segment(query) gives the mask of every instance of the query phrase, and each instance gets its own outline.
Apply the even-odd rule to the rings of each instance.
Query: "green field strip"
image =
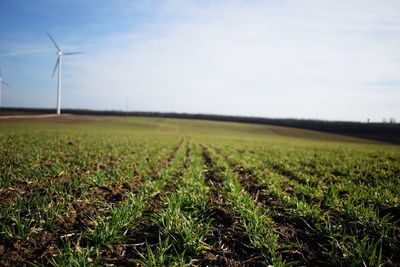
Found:
[[[315,148],[307,150],[297,148],[293,151],[288,149],[287,153],[283,153],[286,149],[260,149],[255,152],[259,161],[264,156],[263,160],[270,162],[269,166],[276,162],[281,165],[289,166],[291,172],[297,175],[303,173],[312,179],[319,180],[322,186],[326,186],[338,184],[344,187],[352,187],[358,189],[378,189],[377,192],[383,192],[383,194],[371,194],[367,192],[363,195],[377,199],[377,203],[383,204],[389,200],[395,205],[400,205],[398,197],[400,188],[400,182],[397,178],[400,174],[400,170],[398,166],[398,161],[392,153],[388,152],[377,151],[369,152],[344,149],[337,149]],[[346,190],[343,187],[342,194],[346,194]],[[366,183],[369,179],[371,183]]]
[[[58,183],[52,183],[42,188],[35,188],[30,196],[23,195],[23,197],[17,195],[16,203],[6,203],[12,206],[1,206],[3,207],[0,218],[6,219],[7,218],[13,217],[13,213],[27,213],[33,221],[35,219],[33,215],[38,214],[43,214],[43,211],[55,206],[57,201],[61,202],[64,206],[72,201],[72,199],[82,197],[93,182],[92,180],[92,176],[102,176],[104,180],[103,185],[106,181],[109,183],[115,182],[109,178],[117,176],[116,172],[105,168],[97,171],[93,174],[84,173],[79,179],[64,181],[62,180]],[[118,169],[121,175],[129,177],[131,175],[129,170],[124,168],[129,168],[129,164],[135,160],[129,155],[126,159],[118,164]],[[43,221],[49,221],[50,217],[44,217]],[[143,155],[135,155],[136,160]],[[111,166],[109,167],[116,170],[116,166]],[[160,151],[154,150],[153,154]],[[20,238],[22,237],[17,235],[16,237]],[[40,221],[38,217],[36,221]],[[8,224],[9,223],[4,223],[1,225]],[[61,208],[60,212],[63,212]],[[40,227],[37,224],[36,227]]]
[[[342,177],[340,183],[338,180],[335,184],[322,182],[318,187],[310,187],[299,184],[294,181],[282,185],[290,191],[294,191],[295,196],[301,199],[302,198],[311,205],[321,202],[321,207],[324,207],[325,211],[329,209],[336,209],[338,213],[344,207],[355,206],[360,206],[364,211],[366,207],[362,207],[363,204],[367,204],[369,209],[373,209],[375,204],[375,209],[378,211],[384,211],[392,207],[398,206],[398,196],[396,193],[397,187],[393,185],[387,187],[375,186],[374,187],[354,184],[344,177]],[[261,159],[262,155],[271,156],[260,152],[255,160],[252,154],[245,156],[241,155],[247,153],[238,153],[238,156],[245,157],[242,161],[249,165],[249,162],[254,162],[249,167],[257,171],[261,169],[266,169],[275,176],[274,171],[269,169],[269,165],[263,162],[265,158]],[[303,157],[293,157],[291,164],[296,164],[299,158]],[[278,158],[280,160],[283,158],[288,158],[288,156],[283,156]],[[386,180],[382,180],[380,184],[385,184]],[[301,168],[296,170],[296,172],[301,172]],[[343,204],[348,201],[351,205]],[[286,159],[286,163],[291,160]],[[291,188],[294,184],[295,188]],[[351,210],[348,214],[352,214]],[[278,159],[274,158],[275,162]]]
[[[71,261],[75,261],[81,264],[87,264],[90,262],[97,264],[109,260],[118,255],[117,251],[122,247],[129,247],[129,233],[133,231],[139,225],[143,215],[146,210],[150,209],[151,199],[157,197],[169,180],[178,170],[182,160],[183,149],[175,150],[180,147],[180,143],[171,152],[167,160],[161,160],[160,162],[163,166],[162,170],[156,167],[158,173],[148,172],[153,175],[145,179],[140,189],[135,192],[130,194],[125,200],[117,205],[111,205],[105,213],[96,219],[93,225],[88,231],[83,233],[79,239],[67,240],[63,242],[64,247],[59,251],[56,257],[49,259],[49,261],[52,265],[59,266]]]
[[[397,190],[393,188],[395,185],[392,178],[389,176],[376,176],[373,183],[364,184],[363,173],[368,173],[368,171],[358,171],[361,173],[355,174],[350,174],[347,176],[339,178],[339,177],[328,174],[328,177],[334,177],[334,180],[325,182],[323,177],[320,179],[319,186],[314,189],[307,189],[306,187],[307,183],[299,183],[301,187],[305,189],[305,192],[315,195],[314,190],[317,190],[319,194],[323,194],[327,187],[338,188],[338,190],[342,196],[348,195],[350,196],[364,191],[364,199],[361,195],[357,197],[362,203],[366,202],[367,198],[371,201],[371,195],[376,201],[376,205],[384,204],[386,199],[396,199],[395,195]],[[317,176],[312,176],[305,174],[304,166],[300,165],[292,167],[285,167],[291,175],[287,175],[284,171],[279,173],[292,179],[293,174],[295,176],[311,177],[309,178],[315,180]],[[276,171],[276,163],[271,163],[269,164],[265,164],[265,167]],[[384,166],[369,166],[366,164],[363,169],[374,168],[375,172]],[[381,192],[384,193],[379,195],[373,194],[369,194],[372,188],[377,192]],[[390,175],[394,175],[392,171]],[[379,186],[377,184],[379,180]]]
[[[349,215],[357,213],[361,216],[365,209],[371,210],[375,209],[376,213],[388,214],[384,212],[392,207],[398,206],[398,196],[396,193],[397,187],[393,186],[391,190],[378,186],[370,187],[372,186],[357,185],[350,182],[344,176],[339,184],[339,182],[334,184],[328,183],[321,183],[321,185],[315,188],[311,188],[306,186],[297,184],[293,180],[290,184],[282,185],[294,193],[297,198],[302,198],[312,206],[319,203],[321,207],[326,212],[333,209],[337,215],[337,213],[346,213]],[[261,162],[261,160],[253,159],[252,155],[248,155],[243,162],[256,162],[249,167],[256,171],[268,168],[268,166],[263,163],[257,163],[256,161]],[[348,219],[355,219],[354,215],[347,218]],[[272,171],[268,170],[269,173],[276,176]],[[355,208],[361,212],[354,210],[345,210]],[[297,157],[295,157],[292,162],[296,162]],[[380,182],[385,185],[385,179]],[[296,188],[290,188],[293,184]]]
[[[319,262],[312,261],[314,257],[319,259],[324,255],[319,254],[319,248],[314,246],[309,242],[316,242],[311,238],[312,236],[299,227],[295,222],[291,222],[291,217],[295,217],[280,200],[280,194],[276,192],[272,194],[270,190],[272,186],[261,182],[251,169],[244,168],[234,159],[227,156],[216,150],[228,170],[235,173],[238,179],[240,184],[258,205],[266,213],[265,216],[268,216],[269,220],[273,221],[273,225],[279,235],[276,242],[280,245],[275,249],[279,252],[281,260],[288,265],[319,265],[329,263],[321,261]]]
[[[68,174],[68,176],[74,176],[67,179],[65,179],[66,173],[70,171],[71,166],[63,167],[67,170],[61,175],[52,180],[46,182],[37,187],[34,183],[28,185],[36,189],[41,189],[53,186],[61,188],[65,186],[67,190],[78,188],[87,184],[87,186],[96,186],[94,185],[102,186],[110,182],[111,176],[114,183],[118,183],[120,179],[125,179],[129,170],[134,170],[133,165],[139,165],[135,162],[144,157],[144,154],[136,153],[138,152],[125,154],[121,153],[122,146],[119,151],[115,151],[114,155],[109,155],[101,161],[96,160],[92,160],[89,167],[85,166],[78,170],[78,174]],[[156,156],[163,156],[162,150],[152,148],[152,150],[149,155],[148,151],[139,146],[140,147],[135,147],[140,151],[147,153],[146,158]],[[11,191],[20,191],[15,188],[10,188]],[[124,146],[129,146],[129,144],[125,144]],[[118,158],[114,156],[118,154]],[[77,161],[81,160],[79,157]],[[150,161],[149,163],[154,164]],[[69,187],[70,184],[72,188]]]
[[[386,201],[387,197],[387,191],[383,190],[380,193],[380,201],[373,200],[376,195],[376,188],[372,189],[359,186],[345,184],[331,185],[323,185],[317,188],[311,188],[291,181],[285,177],[268,170],[269,171],[261,171],[259,175],[266,176],[274,176],[279,182],[276,187],[282,190],[282,195],[285,199],[290,198],[292,202],[304,203],[300,205],[303,210],[315,211],[314,214],[318,217],[322,216],[332,221],[332,223],[341,224],[346,223],[357,224],[358,221],[363,221],[364,228],[375,228],[380,229],[382,225],[386,224],[387,220],[383,218],[378,219],[384,215],[379,215],[379,211],[384,210],[379,208],[382,202],[388,205]],[[258,167],[265,170],[266,166]],[[314,208],[319,208],[319,212]]]
[[[109,171],[114,169],[113,166],[119,164],[119,161],[126,161],[126,158],[133,157],[131,153],[121,154],[119,150],[101,149],[105,147],[98,145],[94,147],[86,147],[89,152],[84,152],[78,147],[73,148],[71,151],[62,155],[56,155],[50,160],[40,166],[34,162],[27,161],[24,165],[34,169],[57,169],[55,176],[47,176],[45,175],[36,181],[35,174],[28,172],[30,176],[26,178],[28,182],[24,180],[20,181],[12,187],[0,189],[0,195],[7,194],[10,192],[19,193],[25,196],[30,195],[36,190],[46,188],[54,184],[57,185],[65,185],[78,182],[86,181],[95,178],[107,177]],[[64,158],[68,158],[68,160],[64,160]]]
[[[306,203],[281,191],[279,186],[272,186],[271,181],[271,172],[268,177],[264,177],[263,182],[273,191],[273,195],[277,196],[284,208],[293,215],[285,214],[284,219],[286,220],[291,217],[299,219],[305,222],[310,232],[313,236],[317,236],[324,237],[321,244],[325,249],[325,253],[329,253],[330,261],[339,264],[345,264],[351,262],[357,263],[366,262],[380,262],[384,261],[390,263],[396,256],[396,251],[398,251],[398,228],[386,218],[378,218],[373,208],[368,209],[363,206],[358,207],[357,215],[353,221],[340,219],[344,215],[339,212],[328,213],[323,211],[316,205],[310,206]],[[348,205],[348,208],[354,211],[355,205]],[[251,171],[260,167],[250,167]],[[276,180],[277,176],[272,173],[272,175]],[[265,176],[265,171],[260,174]],[[382,250],[377,249],[383,246]],[[243,158],[242,161],[247,162]]]
[[[45,136],[40,138],[38,137],[27,145],[23,145],[24,136],[19,136],[12,142],[17,143],[17,147],[8,148],[6,151],[1,150],[3,161],[1,162],[7,164],[0,167],[0,172],[3,178],[1,181],[1,187],[6,187],[25,182],[42,182],[47,183],[52,179],[59,179],[63,177],[67,178],[76,172],[80,173],[95,170],[97,166],[92,164],[94,162],[100,163],[108,161],[110,156],[114,151],[98,140],[96,144],[80,136],[67,137],[67,140],[60,140],[61,137],[55,136],[49,137]],[[9,155],[3,155],[4,152]]]
[[[84,222],[89,222],[92,217],[100,210],[104,211],[108,209],[107,205],[99,201],[90,200],[89,196],[85,194],[88,188],[93,184],[98,184],[99,180],[93,181],[86,177],[86,179],[80,179],[81,183],[75,183],[74,186],[54,184],[45,189],[46,195],[41,191],[27,199],[23,199],[16,205],[22,207],[19,209],[15,207],[8,209],[12,214],[3,214],[5,219],[14,218],[13,223],[16,227],[10,228],[6,228],[10,225],[6,222],[1,225],[6,226],[1,233],[8,234],[12,233],[15,237],[9,237],[7,242],[15,243],[22,239],[24,246],[34,249],[31,243],[41,239],[43,235],[47,236],[47,243],[37,244],[38,247],[46,245],[49,249],[48,253],[41,254],[50,254],[54,244],[49,243],[50,238],[57,241],[59,236],[73,236],[81,230],[75,228],[81,224],[85,229]],[[121,178],[111,179],[120,175],[128,177],[132,174],[131,168],[131,164],[136,162],[128,154],[126,159],[118,164],[118,169],[119,173],[113,172],[103,176],[104,181],[99,184],[110,183],[114,183]],[[4,257],[13,260],[17,260],[24,261],[23,257],[12,258],[8,255],[19,251],[17,250],[4,253],[0,258]],[[152,154],[147,156],[146,158],[163,155],[162,150],[153,149]],[[108,170],[107,168],[97,170],[93,175],[98,175]],[[72,194],[71,191],[79,188],[80,195]],[[135,154],[135,157],[141,158],[145,155]],[[25,210],[24,214],[17,213],[20,209]],[[35,214],[42,216],[36,219]],[[25,243],[24,239],[31,238]],[[41,217],[47,214],[48,217]],[[20,235],[25,233],[25,237]],[[85,184],[87,180],[90,182]],[[143,167],[148,167],[144,164]],[[140,172],[138,168],[136,171]]]
[[[179,266],[195,265],[208,266],[236,264],[253,266],[257,263],[264,265],[394,266],[400,262],[400,150],[398,146],[354,141],[334,137],[315,132],[313,136],[302,136],[303,132],[287,128],[258,125],[158,118],[109,118],[98,121],[69,123],[42,120],[28,121],[3,121],[0,126],[0,266],[23,265],[28,261],[37,265],[74,266],[118,265]],[[265,245],[275,239],[269,236],[265,244],[259,233],[276,234],[276,242],[270,246]],[[203,150],[199,144],[203,144],[209,151],[210,162],[205,166]],[[180,142],[180,150],[173,151]]]
[[[141,160],[139,162],[135,162],[133,166],[131,164],[127,167],[131,175],[125,176],[125,179],[115,180],[107,185],[93,187],[90,189],[94,189],[94,192],[90,191],[90,197],[99,197],[104,199],[109,203],[121,201],[126,195],[140,187],[146,177],[150,179],[155,179],[160,170],[166,167],[174,157],[181,144],[181,142],[177,144],[172,143],[165,146],[157,145],[148,150],[151,154],[141,156]]]

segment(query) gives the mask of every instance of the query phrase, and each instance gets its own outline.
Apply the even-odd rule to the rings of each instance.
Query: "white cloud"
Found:
[[[95,108],[124,109],[128,98],[131,110],[145,110],[253,115],[271,117],[314,117],[316,108],[323,119],[362,120],[368,118],[380,120],[384,117],[396,117],[400,121],[400,108],[392,107],[395,101],[400,102],[400,89],[382,94],[378,90],[365,92],[362,85],[371,81],[400,80],[400,37],[400,5],[398,1],[259,1],[251,2],[245,1],[221,1],[205,4],[200,2],[172,1],[165,4],[152,4],[152,23],[128,32],[108,36],[96,41],[103,44],[97,48],[93,45],[86,55],[68,63],[69,74],[75,88],[66,104],[75,107],[77,97],[82,97],[82,105]],[[374,36],[385,36],[380,39]]]

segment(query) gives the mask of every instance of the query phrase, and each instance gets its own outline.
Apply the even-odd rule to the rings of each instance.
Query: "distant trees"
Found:
[[[395,118],[383,119],[383,123],[369,122],[362,122],[334,121],[295,119],[283,119],[256,117],[234,116],[207,114],[168,113],[158,112],[125,111],[111,110],[94,110],[72,109],[64,109],[64,113],[74,114],[89,115],[114,116],[131,116],[154,117],[176,118],[197,119],[220,121],[241,122],[247,123],[264,124],[289,127],[313,130],[340,134],[396,143],[400,144],[400,124],[396,123]],[[31,113],[42,114],[55,113],[54,109],[15,108],[1,108],[1,111],[27,112]]]
[[[388,120],[385,118],[382,119],[382,123],[385,123],[396,124],[396,119],[392,117],[391,116]]]

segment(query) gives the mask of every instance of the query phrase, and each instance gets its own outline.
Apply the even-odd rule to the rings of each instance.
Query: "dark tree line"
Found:
[[[302,119],[288,119],[268,118],[258,117],[236,116],[205,114],[196,114],[165,112],[151,112],[129,111],[129,112],[113,110],[97,110],[75,109],[63,109],[63,113],[81,115],[121,116],[163,117],[168,118],[201,119],[207,120],[252,123],[290,127],[334,133],[347,135],[400,144],[400,123],[369,123],[359,122],[337,121],[310,120]],[[32,108],[1,108],[1,111],[11,113],[26,113],[45,114],[54,113],[54,109],[48,109],[40,108],[36,109]]]

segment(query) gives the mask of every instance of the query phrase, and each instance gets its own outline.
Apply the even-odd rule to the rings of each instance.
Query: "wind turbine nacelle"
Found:
[[[62,56],[64,54],[60,51],[58,51],[57,54],[58,56]]]

